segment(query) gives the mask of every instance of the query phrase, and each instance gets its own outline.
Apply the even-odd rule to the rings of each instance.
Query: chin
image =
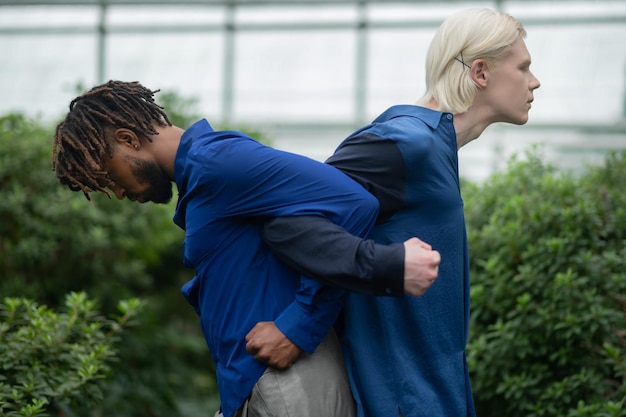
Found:
[[[527,113],[523,115],[521,115],[518,117],[513,117],[506,121],[509,123],[516,125],[523,125],[527,123],[529,119],[529,117]]]
[[[166,196],[165,195],[159,196],[148,201],[152,201],[153,203],[160,204],[168,204],[172,199],[172,194],[170,194]]]
[[[154,192],[144,197],[141,202],[150,202],[158,204],[165,204],[169,203],[172,199],[173,193],[170,186],[170,188],[166,188],[162,189],[158,192]]]

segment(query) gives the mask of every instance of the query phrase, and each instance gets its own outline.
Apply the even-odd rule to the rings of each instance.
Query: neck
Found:
[[[482,118],[478,117],[471,108],[467,112],[454,115],[454,123],[457,139],[457,149],[459,149],[480,136],[487,127],[491,124]]]
[[[454,114],[454,126],[456,134],[457,144],[457,149],[459,149],[470,142],[478,138],[491,123],[488,118],[487,115],[481,114],[477,107],[472,106],[467,112],[456,114]],[[434,100],[430,100],[425,107],[435,110],[440,111],[438,103]]]
[[[174,167],[177,150],[184,130],[176,126],[171,126],[161,127],[157,127],[158,137],[149,145],[153,154],[154,159],[164,172],[167,174],[171,181],[174,181]]]

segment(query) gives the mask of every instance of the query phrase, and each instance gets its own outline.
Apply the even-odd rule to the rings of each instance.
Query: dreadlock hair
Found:
[[[137,82],[112,81],[93,88],[70,102],[67,117],[56,126],[52,155],[52,167],[61,183],[68,186],[72,191],[81,191],[89,201],[89,192],[102,192],[111,197],[105,188],[112,184],[104,168],[106,161],[113,156],[111,144],[107,140],[105,133],[117,128],[127,128],[151,141],[151,136],[158,134],[154,125],[165,127],[173,125],[161,107],[155,103],[154,96],[159,90],[151,91]]]

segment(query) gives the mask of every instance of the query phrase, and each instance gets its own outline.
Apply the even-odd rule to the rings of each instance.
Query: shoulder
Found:
[[[344,141],[342,146],[355,145],[368,146],[371,150],[375,149],[383,155],[388,155],[389,157],[402,155],[406,158],[410,154],[413,158],[419,155],[426,155],[432,148],[437,136],[432,127],[427,123],[419,118],[411,116],[398,116],[386,121],[374,123],[357,132]]]

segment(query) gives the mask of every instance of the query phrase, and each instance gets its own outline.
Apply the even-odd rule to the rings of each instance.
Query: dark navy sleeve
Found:
[[[295,217],[280,217],[267,222],[264,227],[264,239],[270,246],[280,260],[304,275],[313,277],[325,283],[353,291],[373,295],[403,296],[404,290],[404,247],[402,243],[387,245],[376,244],[373,240],[362,239],[349,233],[343,228],[322,217],[314,216],[299,216]]]
[[[371,240],[364,240],[354,236],[342,228],[322,217],[304,216],[300,217],[283,217],[272,219],[264,225],[264,239],[281,260],[305,275],[358,292],[374,295],[402,296],[404,292],[404,246],[400,243],[389,245],[380,245]],[[353,137],[344,142],[327,162],[347,174],[378,199],[380,207],[377,223],[382,223],[405,205],[405,177],[404,160],[394,141],[365,134]]]
[[[370,134],[362,134],[346,139],[326,163],[337,168],[359,183],[378,200],[380,206],[377,224],[383,223],[399,210],[406,207],[406,170],[404,158],[395,141]]]

